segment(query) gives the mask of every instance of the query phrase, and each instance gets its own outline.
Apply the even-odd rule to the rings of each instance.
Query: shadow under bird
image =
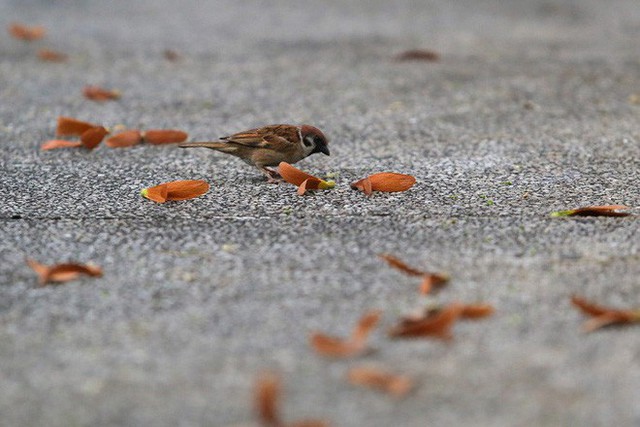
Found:
[[[220,138],[218,141],[204,142],[192,142],[180,144],[181,148],[205,147],[238,157],[248,164],[255,166],[268,177],[268,182],[279,182],[280,174],[276,171],[268,167],[276,167],[280,162],[295,163],[314,153],[323,153],[330,156],[327,137],[317,128],[306,124],[300,125],[276,124],[248,130]]]

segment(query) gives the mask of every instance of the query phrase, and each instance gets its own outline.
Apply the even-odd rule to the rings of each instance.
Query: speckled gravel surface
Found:
[[[640,207],[640,106],[632,95],[640,93],[640,9],[635,0],[529,1],[265,1],[171,2],[166,0],[96,2],[0,1],[0,28],[15,20],[48,27],[48,39],[30,44],[0,36],[0,408],[1,424],[15,426],[243,426],[252,423],[251,390],[256,375],[265,368],[281,372],[286,388],[282,409],[287,419],[321,417],[338,426],[634,426],[640,424],[640,329],[619,327],[585,336],[579,331],[583,317],[568,304],[573,292],[619,307],[640,307],[640,245],[638,218],[552,219],[550,211],[587,205],[616,203]],[[297,164],[314,175],[337,174],[337,189],[299,198],[290,185],[272,186],[240,161],[207,151],[141,145],[127,149],[38,151],[41,143],[53,137],[57,116],[66,115],[111,126],[184,129],[197,141],[272,122],[313,123],[330,136],[332,157],[314,156]],[[384,332],[399,316],[433,302],[488,301],[498,308],[494,318],[456,325],[454,342],[388,340]],[[372,353],[356,360],[332,361],[317,357],[307,346],[311,330],[346,335],[360,315],[373,307],[384,311],[382,325],[371,338]],[[403,401],[346,385],[345,371],[360,362],[404,373],[418,380],[417,389]],[[41,289],[24,260],[27,256],[49,263],[71,260],[96,262],[104,268],[104,276]],[[448,288],[428,299],[417,294],[417,281],[383,265],[376,254],[391,252],[417,267],[449,272],[453,279]],[[212,191],[196,200],[158,205],[139,197],[140,189],[172,179],[206,179]],[[349,188],[349,182],[380,170],[411,173],[419,182],[407,193],[363,195]],[[443,54],[438,63],[397,63],[392,58],[404,48],[431,48]],[[122,90],[122,100],[97,105],[81,98],[86,83]],[[65,64],[40,63],[34,53],[44,46],[70,54]],[[164,48],[179,51],[182,60],[171,64],[162,55]]]

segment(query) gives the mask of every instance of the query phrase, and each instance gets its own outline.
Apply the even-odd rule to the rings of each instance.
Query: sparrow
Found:
[[[212,149],[238,157],[248,164],[256,167],[267,176],[268,182],[273,183],[279,182],[280,176],[278,172],[268,167],[278,166],[280,162],[295,163],[314,153],[323,153],[330,156],[328,141],[323,132],[313,126],[304,124],[302,125],[276,124],[248,130],[220,138],[218,141],[204,142],[191,142],[178,145],[183,148],[203,147]]]

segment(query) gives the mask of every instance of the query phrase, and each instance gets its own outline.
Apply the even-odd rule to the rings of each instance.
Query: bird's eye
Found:
[[[313,138],[311,137],[307,137],[303,139],[303,142],[306,147],[309,147],[313,145],[314,143]]]

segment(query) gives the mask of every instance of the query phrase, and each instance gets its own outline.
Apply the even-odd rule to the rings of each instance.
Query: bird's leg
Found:
[[[282,178],[278,172],[274,170],[270,169],[266,167],[259,167],[260,171],[267,176],[267,182],[270,183],[274,184],[278,184],[282,182]]]

